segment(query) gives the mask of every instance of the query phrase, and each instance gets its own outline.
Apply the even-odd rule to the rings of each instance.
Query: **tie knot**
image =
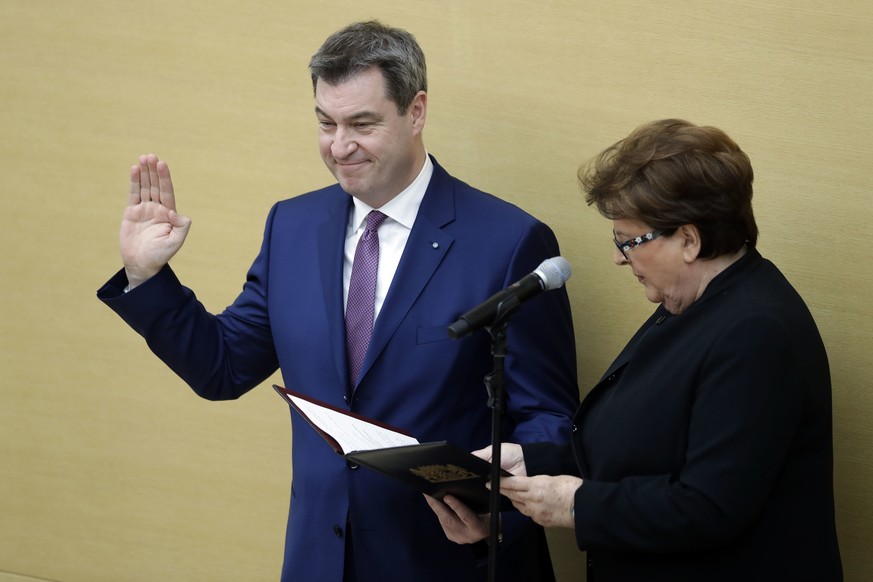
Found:
[[[366,220],[366,225],[365,230],[370,231],[376,231],[381,225],[387,217],[386,215],[377,210],[373,210],[367,215]]]

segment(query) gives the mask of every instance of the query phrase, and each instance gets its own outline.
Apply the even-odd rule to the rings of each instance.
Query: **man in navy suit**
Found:
[[[147,340],[149,347],[201,396],[211,400],[237,399],[281,367],[284,385],[328,403],[407,430],[423,441],[447,440],[470,451],[489,444],[491,415],[482,379],[492,370],[491,340],[483,331],[453,342],[445,329],[462,313],[535,269],[544,259],[560,254],[556,239],[549,227],[517,208],[451,177],[425,150],[422,137],[427,109],[425,58],[412,34],[374,22],[355,23],[329,37],[310,61],[322,158],[338,183],[276,204],[268,216],[262,247],[235,302],[219,315],[208,314],[192,292],[181,284],[167,263],[186,239],[191,220],[177,213],[169,167],[153,155],[143,156],[131,170],[131,187],[120,236],[124,268],[97,292],[99,297]],[[282,581],[483,580],[487,572],[483,553],[448,541],[422,495],[377,474],[346,463],[297,415],[292,416],[293,478]],[[509,327],[505,377],[506,411],[503,417],[503,439],[510,442],[566,441],[567,428],[578,401],[573,330],[567,293],[559,289],[531,299],[514,317]],[[377,209],[387,217],[377,231],[379,252],[371,339],[357,373],[350,373],[346,350],[345,309],[356,249],[368,214]],[[502,538],[497,572],[501,580],[538,580],[552,576],[542,530],[518,513],[502,514]]]

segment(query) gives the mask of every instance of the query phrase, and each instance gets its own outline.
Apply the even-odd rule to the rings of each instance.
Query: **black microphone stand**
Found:
[[[496,581],[498,547],[500,540],[500,493],[499,489],[501,473],[501,422],[505,407],[504,370],[504,361],[507,354],[507,338],[509,318],[522,305],[516,296],[499,305],[494,322],[485,328],[492,337],[493,371],[484,378],[484,381],[488,395],[487,405],[492,409],[492,429],[491,438],[492,444],[491,487],[489,498],[490,522],[488,565],[488,582]]]

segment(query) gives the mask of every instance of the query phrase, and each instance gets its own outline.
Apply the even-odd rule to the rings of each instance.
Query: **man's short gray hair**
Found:
[[[314,92],[319,79],[331,85],[337,85],[360,73],[375,67],[381,70],[385,80],[386,94],[397,106],[400,113],[406,112],[419,91],[427,91],[427,74],[424,54],[413,35],[404,30],[390,27],[374,20],[354,23],[332,34],[312,57],[309,64]]]

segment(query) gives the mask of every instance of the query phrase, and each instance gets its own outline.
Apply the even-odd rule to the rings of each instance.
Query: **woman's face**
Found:
[[[689,254],[688,241],[685,229],[679,229],[671,235],[659,235],[648,241],[646,235],[656,230],[642,221],[629,219],[613,220],[614,235],[617,245],[626,241],[637,241],[636,245],[623,253],[616,246],[613,259],[617,265],[629,265],[635,277],[644,286],[647,299],[655,303],[662,303],[670,313],[679,314],[698,298],[700,284],[691,265],[697,254]]]

